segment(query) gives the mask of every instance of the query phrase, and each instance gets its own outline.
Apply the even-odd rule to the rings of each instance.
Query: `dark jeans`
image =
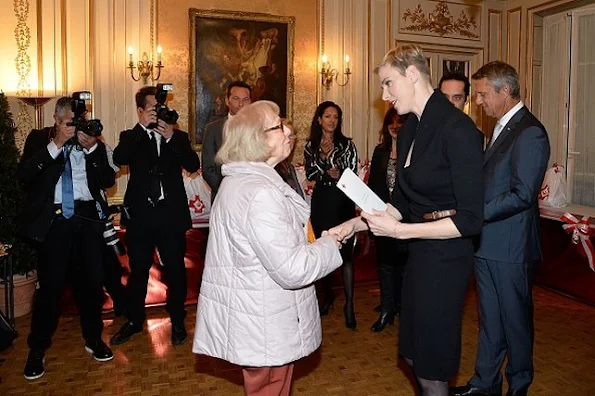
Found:
[[[61,298],[66,281],[70,279],[81,323],[83,338],[89,342],[100,340],[103,327],[101,312],[103,301],[102,228],[101,224],[86,220],[76,216],[66,219],[59,214],[55,219],[41,247],[38,269],[39,287],[36,292],[28,344],[31,349],[44,350],[50,347],[52,335],[56,329],[60,313]],[[94,202],[76,209],[76,213],[88,218],[99,219]]]

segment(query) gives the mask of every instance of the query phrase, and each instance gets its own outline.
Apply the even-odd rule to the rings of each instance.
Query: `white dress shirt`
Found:
[[[496,124],[488,147],[491,147],[496,140],[500,135],[502,131],[515,114],[519,111],[524,107],[524,103],[521,101],[518,103],[499,119]]]
[[[88,150],[84,148],[81,151],[80,147],[73,147],[69,156],[71,164],[74,196],[74,200],[83,201],[92,201],[94,199],[90,192],[87,181],[85,155],[93,152],[98,147],[97,143]],[[55,159],[62,155],[66,146],[59,149],[53,140],[47,145],[48,153]],[[54,189],[54,203],[58,204],[62,204],[62,177],[61,175]]]

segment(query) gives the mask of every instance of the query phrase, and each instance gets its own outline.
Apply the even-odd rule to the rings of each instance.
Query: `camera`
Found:
[[[104,224],[103,238],[107,246],[111,246],[113,250],[116,255],[122,256],[126,255],[126,250],[124,246],[117,236],[117,232],[113,224],[112,219],[114,214],[121,213],[121,216],[129,221],[130,217],[128,207],[124,205],[113,205],[109,207],[110,216]]]
[[[75,126],[77,131],[80,131],[92,137],[100,137],[103,127],[99,119],[86,120],[85,116],[87,112],[86,101],[91,100],[91,93],[87,91],[80,91],[72,93],[72,111],[74,115],[72,122],[66,124],[69,126]]]
[[[161,83],[156,86],[155,100],[156,98],[157,103],[155,107],[157,118],[162,120],[168,124],[172,125],[176,124],[179,116],[177,112],[168,108],[165,103],[169,92],[173,91],[173,84],[167,83]],[[153,129],[157,127],[157,123],[152,123],[146,128]]]
[[[122,256],[126,255],[126,250],[124,246],[117,236],[117,231],[116,231],[112,221],[108,219],[104,224],[103,238],[107,246],[111,246],[113,250],[116,255]]]

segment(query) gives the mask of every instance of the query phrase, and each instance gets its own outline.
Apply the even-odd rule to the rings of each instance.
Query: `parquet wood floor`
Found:
[[[0,395],[242,395],[242,376],[238,368],[224,362],[204,357],[197,357],[190,351],[195,317],[195,306],[189,306],[186,323],[189,331],[189,340],[179,348],[170,345],[170,323],[163,308],[149,308],[149,318],[145,331],[124,345],[114,348],[115,360],[105,363],[96,362],[84,351],[77,316],[62,316],[52,347],[46,353],[46,375],[39,380],[30,382],[23,378],[23,369],[27,353],[26,340],[30,317],[19,318],[17,324],[20,335],[12,348],[0,354]],[[380,334],[371,333],[368,329],[378,315],[372,310],[379,300],[376,284],[356,286],[356,311],[359,326],[356,331],[345,330],[342,313],[342,299],[338,298],[335,306],[328,317],[323,318],[324,331],[322,348],[315,354],[297,363],[292,394],[296,396],[317,395],[414,395],[413,388],[407,377],[407,370],[396,359],[397,326],[392,326]],[[534,288],[536,329],[535,358],[536,378],[530,395],[551,396],[564,396],[595,395],[595,341],[595,308],[539,288]],[[476,297],[472,286],[466,301],[463,337],[463,356],[457,384],[464,384],[473,371],[477,336],[477,312]],[[106,317],[104,339],[108,340],[123,322],[122,318],[113,320]]]

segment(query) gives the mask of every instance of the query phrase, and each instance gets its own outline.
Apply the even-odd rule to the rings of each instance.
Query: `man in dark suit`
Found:
[[[115,173],[108,163],[105,145],[95,137],[76,130],[76,126],[68,125],[73,121],[72,98],[62,97],[56,102],[54,118],[55,126],[32,131],[27,138],[18,171],[18,177],[23,184],[27,195],[22,222],[24,234],[39,244],[40,258],[38,268],[39,287],[36,293],[28,343],[30,350],[24,372],[25,378],[29,380],[37,379],[44,375],[44,354],[51,344],[51,337],[57,326],[60,310],[61,295],[68,275],[72,275],[72,286],[80,317],[85,349],[99,361],[107,361],[113,358],[112,352],[101,339],[103,327],[101,312],[103,301],[103,277],[102,254],[104,243],[102,233],[104,226],[101,220],[107,212],[107,203],[102,191],[115,184]]]
[[[230,111],[227,117],[209,123],[205,128],[202,150],[202,159],[203,177],[211,189],[211,201],[214,201],[218,189],[222,179],[221,168],[215,161],[216,154],[222,144],[223,138],[223,127],[228,118],[233,117],[242,107],[251,103],[251,87],[247,84],[241,81],[234,81],[228,85],[227,89],[225,102]]]
[[[437,87],[455,107],[464,112],[465,105],[467,104],[470,91],[470,83],[467,77],[460,73],[450,72],[443,75]]]
[[[521,102],[518,75],[514,67],[499,61],[486,64],[472,76],[478,104],[482,106],[486,115],[499,119],[485,153],[483,166],[485,199],[484,210],[485,221],[476,255],[475,271],[478,291],[480,312],[480,331],[475,373],[467,385],[452,389],[454,395],[501,395],[503,379],[500,370],[506,354],[508,358],[506,375],[509,386],[508,396],[526,395],[533,378],[533,317],[532,286],[534,269],[541,256],[541,238],[539,228],[538,196],[550,156],[550,146],[545,128]]]
[[[197,154],[192,150],[187,133],[176,129],[162,120],[158,120],[155,109],[156,103],[156,87],[142,87],[135,96],[139,122],[132,129],[121,132],[119,145],[114,150],[113,158],[116,164],[129,166],[130,176],[123,203],[128,206],[131,219],[123,222],[126,227],[126,239],[131,272],[127,286],[128,307],[127,312],[129,319],[111,339],[111,345],[121,344],[129,340],[132,335],[142,331],[145,315],[145,301],[149,276],[156,246],[165,269],[168,284],[167,309],[171,318],[172,328],[171,339],[174,346],[183,343],[187,336],[184,324],[187,288],[184,258],[186,249],[185,232],[191,228],[191,220],[181,171],[196,172],[200,166]]]

